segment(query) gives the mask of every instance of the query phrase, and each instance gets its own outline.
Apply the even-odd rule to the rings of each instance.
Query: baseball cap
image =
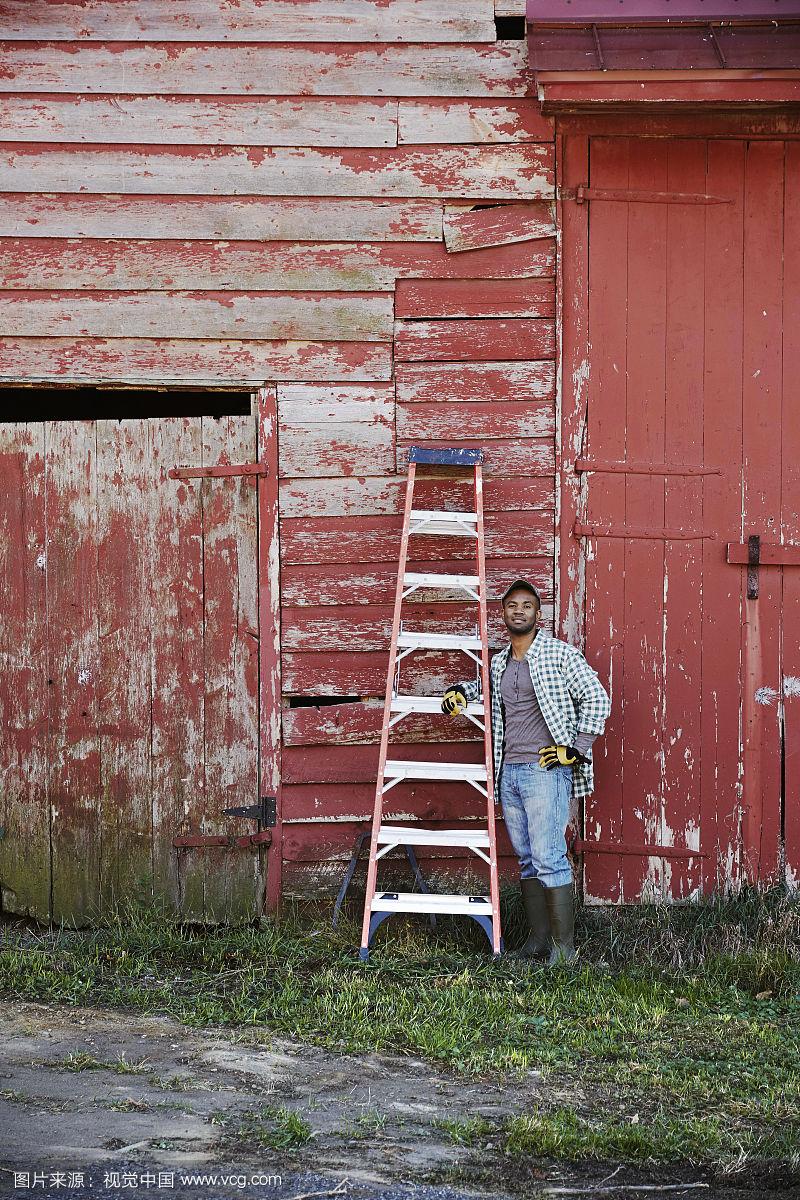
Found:
[[[504,603],[507,597],[516,589],[524,589],[533,594],[541,607],[541,598],[539,593],[535,587],[525,579],[517,579],[506,589],[501,598],[501,603]]]

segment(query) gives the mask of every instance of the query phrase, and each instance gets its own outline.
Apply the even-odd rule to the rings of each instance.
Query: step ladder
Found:
[[[441,697],[404,694],[400,688],[400,665],[407,656],[419,650],[446,650],[462,652],[473,662],[483,698],[489,697],[489,673],[483,509],[482,452],[479,448],[433,449],[411,447],[408,458],[409,463],[375,799],[370,846],[360,959],[366,962],[374,932],[393,912],[468,915],[481,925],[497,957],[502,951],[495,825],[491,730],[484,702],[471,702],[461,715],[483,731],[483,763],[419,761],[388,758],[390,731],[409,713],[439,714],[444,736],[452,718],[441,713]],[[489,866],[489,895],[450,895],[415,892],[380,891],[377,887],[378,863],[394,847],[452,846],[472,852]],[[415,824],[383,824],[384,796],[398,784],[421,780],[441,781],[444,785],[471,786],[486,799],[486,824],[476,829],[427,829]],[[478,606],[474,634],[430,633],[407,627],[402,618],[404,601],[419,589],[459,591],[467,604]],[[417,510],[412,506],[417,465],[426,464],[470,469],[474,478],[474,512]],[[440,536],[465,538],[474,548],[475,574],[420,573],[408,570],[410,537]]]

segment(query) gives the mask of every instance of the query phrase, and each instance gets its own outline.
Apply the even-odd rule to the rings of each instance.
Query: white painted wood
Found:
[[[535,97],[518,100],[400,100],[398,108],[398,140],[400,144],[469,143],[482,144],[552,140],[554,135],[553,119],[542,116],[540,103]]]
[[[305,0],[301,3],[287,3],[283,0],[237,0],[234,4],[210,0],[182,0],[177,4],[168,0],[85,0],[78,4],[47,0],[2,0],[0,7],[0,28],[5,39],[136,41],[329,42],[437,42],[494,41],[495,35],[493,0],[406,0],[391,0],[391,6],[380,0]]]
[[[28,142],[199,145],[388,147],[397,145],[397,101],[387,99],[331,100],[305,97],[255,100],[237,97],[132,96],[128,95],[33,96],[24,95],[0,95],[0,128],[4,142]]]
[[[392,297],[381,295],[353,295],[261,293],[254,294],[165,292],[88,294],[73,292],[52,293],[24,292],[0,292],[0,336],[25,336],[154,337],[210,339],[229,338],[263,340],[279,338],[346,341],[391,341],[392,332]]]
[[[38,238],[86,238],[215,239],[279,241],[290,242],[307,237],[310,229],[321,242],[442,242],[442,203],[435,199],[382,200],[379,205],[368,199],[248,196],[234,197],[121,195],[0,193],[0,223],[4,236]]]
[[[54,41],[6,43],[3,49],[3,70],[0,74],[0,92],[19,92],[205,95],[322,96],[525,97],[531,84],[524,41],[494,42],[494,32],[490,44],[333,46],[320,39],[313,45],[212,44],[205,41],[177,46],[172,42],[141,45],[82,43],[80,56],[68,45]]]
[[[216,147],[189,154],[170,149],[152,150],[129,148],[6,148],[0,157],[0,190],[14,192],[117,192],[124,190],[137,194],[224,195],[422,197],[461,197],[488,200],[550,197],[553,187],[552,147],[541,144],[517,144],[513,145],[353,150],[277,147]]]

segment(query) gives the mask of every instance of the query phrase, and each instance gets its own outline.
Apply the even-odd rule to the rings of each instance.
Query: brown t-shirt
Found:
[[[538,761],[540,749],[555,742],[546,724],[534,690],[527,659],[516,660],[511,653],[501,679],[501,695],[505,711],[504,761],[512,763],[523,763]],[[584,754],[591,748],[594,738],[592,734],[576,733],[575,748]]]

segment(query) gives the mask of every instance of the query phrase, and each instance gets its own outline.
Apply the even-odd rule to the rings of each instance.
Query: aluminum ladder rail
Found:
[[[366,962],[373,935],[380,924],[394,913],[459,914],[471,917],[484,929],[496,958],[502,951],[497,860],[491,724],[485,703],[490,694],[483,503],[482,452],[479,448],[429,449],[413,446],[410,450],[400,552],[371,837],[360,958]],[[479,668],[483,702],[471,702],[463,714],[483,731],[484,764],[444,763],[388,759],[390,730],[409,712],[440,713],[440,697],[398,695],[394,684],[399,661],[416,650],[443,649],[463,651]],[[489,895],[451,895],[379,891],[376,886],[379,860],[395,846],[451,846],[470,850],[489,865]],[[487,814],[485,829],[428,830],[416,825],[384,825],[383,798],[392,787],[407,780],[436,780],[467,783],[486,798]],[[459,590],[478,605],[478,637],[430,633],[401,629],[402,604],[417,588]],[[474,477],[474,512],[416,510],[412,507],[417,464],[440,465],[472,469]],[[408,572],[408,538],[419,535],[461,537],[475,543],[476,575]]]

